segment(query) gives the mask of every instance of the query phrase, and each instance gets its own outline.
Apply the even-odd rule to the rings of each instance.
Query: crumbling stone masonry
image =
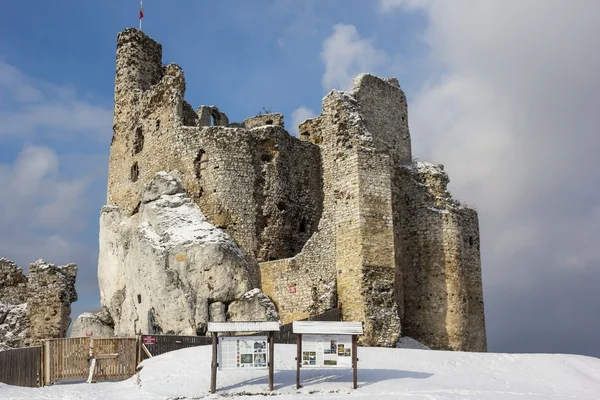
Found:
[[[160,171],[179,170],[184,187],[209,221],[232,236],[248,260],[255,283],[273,300],[284,323],[340,307],[345,320],[363,321],[365,326],[364,345],[395,346],[401,332],[433,348],[470,351],[486,351],[477,212],[457,203],[445,189],[449,179],[441,167],[412,161],[406,98],[396,78],[383,79],[367,74],[358,76],[351,92],[333,91],[324,97],[321,115],[300,125],[298,138],[287,134],[282,114],[259,115],[233,124],[216,106],[201,106],[197,112],[184,100],[185,79],[181,68],[174,64],[162,66],[162,46],[137,29],[127,29],[118,35],[117,46],[113,139],[111,144],[107,201],[131,216],[139,210],[139,192]]]
[[[62,267],[47,263],[43,260],[39,260],[29,266],[30,272],[28,276],[24,275],[22,270],[14,263],[4,258],[0,258],[0,346],[9,348],[36,345],[43,339],[65,337],[70,323],[71,303],[77,300],[75,285],[77,267],[74,263]]]

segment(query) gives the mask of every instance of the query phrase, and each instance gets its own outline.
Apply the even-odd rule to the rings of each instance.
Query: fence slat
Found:
[[[41,347],[28,347],[26,348],[12,349],[0,352],[0,367],[0,382],[17,386],[34,387],[38,387],[38,373],[41,363]]]

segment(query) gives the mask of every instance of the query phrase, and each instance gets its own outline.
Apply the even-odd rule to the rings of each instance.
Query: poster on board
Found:
[[[352,335],[302,335],[302,367],[318,367],[347,368],[352,368]]]
[[[231,369],[242,368],[263,369],[267,368],[268,353],[267,336],[241,336],[237,337],[219,337],[218,356],[219,369]]]

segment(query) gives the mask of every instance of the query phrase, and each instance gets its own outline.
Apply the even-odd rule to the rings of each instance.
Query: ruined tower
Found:
[[[127,29],[118,35],[113,138],[111,145],[107,202],[132,216],[138,211],[140,189],[159,171],[179,170],[184,187],[211,223],[232,235],[248,260],[256,283],[273,300],[284,323],[340,308],[344,320],[362,321],[365,326],[364,345],[394,346],[401,333],[438,349],[486,351],[477,213],[453,200],[446,188],[449,179],[441,167],[412,161],[406,98],[396,78],[383,79],[367,74],[358,76],[351,92],[332,91],[324,98],[321,115],[300,125],[299,138],[287,134],[281,114],[260,115],[234,124],[216,106],[201,106],[196,112],[184,99],[186,78],[178,65],[162,66],[160,45],[138,30]]]

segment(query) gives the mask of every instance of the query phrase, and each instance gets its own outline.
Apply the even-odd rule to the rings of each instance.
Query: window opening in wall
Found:
[[[144,142],[144,137],[141,126],[136,129],[133,146],[133,153],[134,155],[139,153],[143,150]]]
[[[138,304],[141,304],[141,294],[138,294],[137,296]]]
[[[207,167],[208,157],[206,153],[203,149],[200,149],[194,161],[194,165],[196,177],[197,179],[201,179],[202,171]]]
[[[136,162],[132,165],[130,173],[130,178],[132,182],[136,182],[138,180],[139,176],[139,167],[137,162]]]
[[[469,238],[469,245],[472,246],[473,246],[473,238],[471,235]]]
[[[157,119],[156,122],[156,129],[157,131],[160,127],[160,123],[161,125],[160,119]]]
[[[305,233],[306,231],[306,220],[304,218],[300,221],[299,228],[299,232],[301,233]]]
[[[266,121],[266,125],[272,125],[273,124],[273,120],[270,119]]]

